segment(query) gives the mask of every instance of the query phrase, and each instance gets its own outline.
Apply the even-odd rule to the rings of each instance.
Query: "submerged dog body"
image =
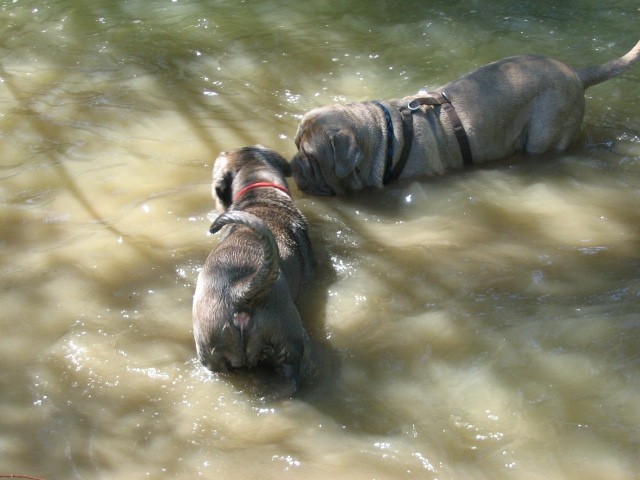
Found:
[[[292,161],[294,179],[301,190],[314,194],[331,195],[369,187],[382,187],[391,170],[406,162],[403,170],[396,175],[401,178],[440,173],[463,164],[463,147],[454,130],[455,125],[450,116],[441,114],[444,107],[429,105],[409,109],[410,102],[423,100],[426,95],[416,95],[397,100],[332,105],[315,109],[306,114],[299,125],[295,140],[298,151]],[[434,90],[432,97],[439,97],[454,107],[464,131],[473,162],[479,163],[507,157],[517,151],[536,153],[566,149],[580,132],[584,114],[584,89],[614,77],[640,59],[640,41],[634,48],[623,57],[598,66],[574,69],[557,60],[541,56],[517,56],[494,62]],[[407,134],[407,112],[413,125],[411,139]],[[400,161],[405,149],[405,158]]]
[[[218,211],[222,212],[209,229],[213,234],[228,224],[221,242],[209,255],[198,276],[193,305],[193,329],[198,357],[203,364],[213,371],[224,372],[243,367],[251,368],[260,363],[272,364],[283,377],[297,387],[301,376],[309,366],[308,338],[296,306],[304,289],[312,280],[314,273],[314,261],[308,234],[308,224],[289,196],[285,176],[290,176],[290,165],[277,153],[261,147],[247,147],[236,151],[220,154],[214,166],[212,191]]]

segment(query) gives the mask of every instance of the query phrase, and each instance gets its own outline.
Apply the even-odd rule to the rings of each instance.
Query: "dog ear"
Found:
[[[261,153],[264,159],[271,165],[282,173],[286,177],[290,177],[292,174],[292,168],[289,162],[285,159],[278,153],[270,149],[262,147]]]
[[[227,168],[228,161],[225,155],[221,155],[216,159],[213,170],[212,179],[212,196],[216,202],[216,205],[219,211],[223,211],[228,209],[232,202],[232,192],[233,172]]]
[[[342,130],[330,136],[330,142],[333,152],[335,173],[339,178],[343,178],[350,174],[360,163],[363,157],[362,153],[353,136],[350,132]]]

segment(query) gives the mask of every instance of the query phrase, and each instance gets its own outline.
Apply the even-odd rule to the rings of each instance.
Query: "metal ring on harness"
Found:
[[[408,103],[407,108],[412,111],[415,111],[419,109],[421,105],[419,101],[415,99]]]

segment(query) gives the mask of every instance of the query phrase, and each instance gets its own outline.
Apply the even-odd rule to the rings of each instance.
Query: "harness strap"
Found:
[[[406,107],[413,112],[423,105],[440,105],[448,116],[454,130],[455,135],[459,145],[463,160],[464,165],[469,166],[473,164],[471,150],[467,134],[458,115],[445,92],[439,93],[430,91],[429,96],[412,100]]]
[[[396,180],[401,174],[407,162],[413,139],[413,113],[423,105],[434,106],[441,106],[448,116],[458,142],[464,165],[469,166],[473,164],[470,144],[463,125],[455,109],[445,93],[429,92],[428,96],[412,100],[405,106],[398,108],[402,116],[403,142],[403,148],[395,166],[393,166],[394,150],[393,142],[394,138],[394,126],[389,111],[381,102],[377,101],[372,102],[383,111],[387,125],[387,155],[383,180],[384,185]]]
[[[391,181],[397,179],[404,169],[408,159],[413,139],[413,116],[411,111],[407,109],[401,109],[400,112],[402,116],[402,125],[404,141],[403,149],[399,159],[391,174]]]
[[[397,179],[402,172],[408,159],[413,138],[413,123],[412,112],[406,109],[401,110],[402,117],[403,137],[404,138],[403,147],[397,163],[393,167],[394,149],[394,128],[390,113],[384,105],[378,101],[372,101],[383,111],[387,127],[387,153],[383,178],[383,184],[385,185]]]
[[[387,128],[387,153],[385,163],[385,167],[383,179],[383,184],[386,184],[395,179],[392,174],[393,168],[394,146],[394,128],[390,113],[384,105],[378,101],[372,101],[372,103],[379,107],[382,111],[384,115]],[[405,146],[406,148],[406,141]]]

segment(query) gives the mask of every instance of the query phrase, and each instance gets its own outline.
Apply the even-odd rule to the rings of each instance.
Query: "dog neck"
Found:
[[[381,109],[384,115],[387,126],[387,151],[383,179],[383,184],[386,185],[397,179],[401,174],[407,162],[411,148],[413,136],[413,120],[411,111],[404,109],[400,109],[402,119],[403,141],[403,146],[398,161],[395,166],[393,165],[394,153],[393,140],[394,142],[394,128],[391,116],[386,106],[378,101],[371,102]]]
[[[462,123],[453,106],[445,93],[429,92],[425,97],[413,99],[406,105],[399,107],[402,120],[403,142],[403,147],[396,165],[393,165],[394,153],[393,143],[394,135],[394,128],[391,116],[386,106],[378,101],[372,102],[382,110],[387,124],[387,153],[383,181],[384,185],[398,179],[407,163],[413,139],[413,113],[418,110],[424,105],[429,106],[440,106],[448,115],[460,148],[461,155],[465,166],[471,166],[473,162],[469,141]]]
[[[246,186],[239,191],[234,198],[234,202],[237,201],[248,192],[254,189],[259,188],[274,188],[283,192],[289,196],[291,196],[289,190],[284,186],[276,183],[270,182],[256,182]]]

